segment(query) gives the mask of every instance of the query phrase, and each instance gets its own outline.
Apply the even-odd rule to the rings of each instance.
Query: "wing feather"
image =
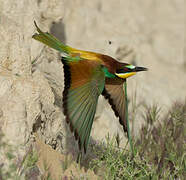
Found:
[[[125,115],[125,92],[123,87],[124,79],[116,78],[106,78],[105,83],[105,87],[102,93],[103,96],[107,99],[113,110],[116,116],[119,117],[119,121],[121,125],[122,125],[125,132],[127,132],[127,125]]]
[[[95,115],[98,98],[104,89],[105,77],[104,73],[101,66],[98,62],[95,62],[83,59],[79,61],[74,62],[69,60],[69,56],[68,59],[62,58],[62,63],[63,61],[64,66],[65,86],[63,94],[63,105],[64,113],[66,117],[66,121],[70,124],[71,131],[73,131],[76,139],[78,139],[80,151],[84,146],[84,151],[86,152],[87,147],[93,121]]]
[[[93,121],[95,114],[96,108],[95,108],[97,105],[98,104],[94,104],[95,107],[94,106],[93,111],[89,112],[91,113],[90,118],[91,120],[92,118],[92,120],[88,122],[86,128],[85,127],[86,131],[84,134],[84,137],[82,138],[85,138],[84,143],[84,147],[88,147],[87,146],[89,142],[91,129],[92,127]],[[86,149],[84,148],[85,153],[86,151]]]

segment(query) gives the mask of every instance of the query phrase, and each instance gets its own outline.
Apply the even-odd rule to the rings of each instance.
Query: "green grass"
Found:
[[[90,168],[94,170],[94,172],[100,176],[100,179],[106,179],[110,180],[115,179],[147,179],[156,175],[155,167],[152,165],[148,164],[146,160],[144,159],[140,159],[138,152],[135,152],[135,153],[134,157],[130,150],[125,149],[121,149],[118,147],[116,142],[114,138],[111,139],[107,139],[107,141],[106,145],[104,144],[99,144],[99,148],[94,149],[97,156],[98,157],[93,160],[92,160],[90,164]]]
[[[146,123],[142,126],[140,135],[134,142],[134,158],[132,155],[131,151],[124,149],[120,149],[117,144],[117,139],[112,138],[107,138],[107,144],[101,143],[102,144],[93,145],[93,151],[97,157],[93,160],[92,160],[89,166],[100,176],[100,179],[110,179],[108,180],[117,179],[184,179],[186,176],[186,102],[183,103],[175,103],[170,110],[164,117],[160,119],[161,109],[155,105],[151,107],[145,106],[145,110],[144,119]]]

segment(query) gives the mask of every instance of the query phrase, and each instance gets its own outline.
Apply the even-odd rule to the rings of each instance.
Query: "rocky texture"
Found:
[[[166,0],[162,1],[145,1],[115,0],[105,1],[95,0],[63,1],[51,0],[41,1],[12,0],[6,1],[0,0],[0,37],[1,41],[0,58],[0,126],[4,134],[7,141],[17,147],[16,154],[24,154],[25,149],[30,145],[32,133],[37,132],[41,135],[43,141],[59,151],[76,151],[74,147],[75,142],[65,123],[61,103],[63,87],[63,67],[60,61],[60,57],[58,53],[33,40],[31,37],[36,32],[33,21],[36,20],[41,29],[45,31],[49,31],[64,42],[76,48],[100,52],[110,55],[124,61],[149,68],[148,72],[140,73],[135,77],[128,79],[128,90],[130,102],[130,111],[133,112],[135,103],[138,107],[130,117],[135,118],[134,129],[136,133],[141,123],[140,115],[143,110],[141,106],[144,102],[148,104],[157,103],[162,107],[162,112],[166,110],[174,100],[185,98],[186,82],[186,67],[184,35],[185,35],[184,22],[184,2],[175,0],[170,1]],[[122,129],[109,106],[103,98],[100,98],[92,134],[92,140],[101,140],[109,133],[113,135],[119,134],[123,139],[123,145],[125,141]],[[4,161],[4,157],[0,156],[0,161]]]

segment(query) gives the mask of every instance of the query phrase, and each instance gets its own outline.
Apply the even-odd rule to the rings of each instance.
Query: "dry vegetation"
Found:
[[[128,149],[122,149],[118,146],[118,142],[117,138],[107,137],[107,143],[101,143],[91,144],[89,148],[91,148],[92,154],[91,156],[87,157],[81,161],[81,165],[75,162],[72,157],[68,156],[62,155],[57,152],[43,143],[36,140],[37,144],[37,148],[28,152],[27,155],[22,164],[21,173],[16,169],[16,165],[13,160],[14,156],[10,147],[0,139],[0,150],[6,149],[6,157],[10,162],[9,166],[5,170],[2,163],[0,163],[0,179],[33,179],[34,176],[37,179],[57,179],[55,176],[55,168],[61,176],[58,179],[110,179],[184,179],[186,175],[186,102],[181,103],[177,102],[172,107],[168,113],[164,117],[160,119],[159,116],[161,112],[158,106],[146,107],[146,111],[144,114],[145,125],[141,128],[140,136],[136,139],[134,144],[135,150],[134,158]],[[55,159],[46,159],[48,156],[57,157],[56,159],[61,159],[60,164],[60,168],[56,167]],[[51,166],[55,163],[55,167]],[[41,151],[45,153],[40,154]]]

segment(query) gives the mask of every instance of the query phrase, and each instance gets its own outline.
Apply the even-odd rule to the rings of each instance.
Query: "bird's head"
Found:
[[[137,72],[142,71],[147,71],[148,69],[144,67],[140,67],[129,64],[124,65],[123,67],[116,70],[115,75],[119,77],[120,78],[126,79],[127,78],[136,74]]]

